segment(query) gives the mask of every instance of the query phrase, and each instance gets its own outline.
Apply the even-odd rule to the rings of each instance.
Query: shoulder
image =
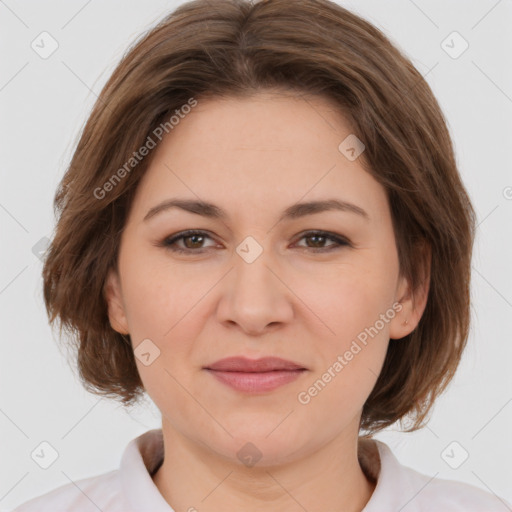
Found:
[[[374,512],[384,505],[405,512],[502,512],[512,509],[511,505],[502,498],[472,485],[454,480],[439,478],[437,473],[431,476],[426,475],[400,463],[389,447],[385,443],[375,440],[378,448],[380,463],[379,474],[376,488],[364,512]]]
[[[512,510],[511,506],[504,499],[475,486],[455,480],[438,478],[437,476],[427,476],[403,465],[404,476],[410,483],[410,487],[418,493],[415,497],[420,505],[419,510],[426,511],[443,510],[443,512],[503,512],[507,510]],[[405,507],[404,512],[410,509]]]
[[[163,438],[161,429],[153,429],[131,440],[125,449],[118,469],[92,477],[70,482],[47,493],[27,501],[11,512],[99,512],[125,512],[129,510],[171,510],[152,480],[151,474],[163,458]]]
[[[81,512],[96,512],[100,509],[104,512],[118,512],[125,511],[126,507],[122,496],[119,469],[110,472],[66,484],[47,493],[29,500],[16,508],[11,512],[53,512],[57,511],[62,512],[72,511]]]

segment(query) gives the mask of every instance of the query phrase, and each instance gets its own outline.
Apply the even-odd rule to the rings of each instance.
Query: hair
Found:
[[[206,0],[195,0],[181,5],[132,43],[102,90],[82,130],[74,154],[53,199],[57,225],[43,265],[44,299],[51,325],[59,317],[60,333],[66,331],[83,386],[92,393],[120,400],[125,406],[135,403],[145,394],[130,342],[110,326],[105,290],[107,271],[116,269],[120,238],[135,191],[155,152],[135,162],[134,155],[182,105],[208,98],[247,97],[270,89],[326,98],[333,102],[366,148],[360,157],[363,166],[385,188],[392,218],[400,270],[415,291],[429,278],[428,302],[416,329],[400,340],[390,340],[382,371],[362,410],[360,428],[373,433],[409,416],[414,421],[408,432],[421,428],[434,402],[453,377],[468,339],[470,319],[470,274],[476,215],[459,175],[446,120],[427,82],[404,54],[377,27],[329,0],[216,0],[214,7]],[[425,277],[425,267],[430,265],[430,276]]]

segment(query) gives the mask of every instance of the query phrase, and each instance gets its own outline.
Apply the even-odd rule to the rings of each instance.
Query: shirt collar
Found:
[[[378,476],[377,484],[371,497],[362,512],[382,512],[382,510],[401,510],[408,504],[407,512],[419,512],[418,506],[414,499],[418,493],[418,489],[414,488],[408,476],[408,471],[412,471],[400,463],[387,444],[375,439],[371,439],[368,443],[368,451],[372,459],[370,463],[371,471]],[[364,458],[359,460],[364,472],[368,474],[365,468],[366,460]]]
[[[158,467],[163,459],[164,450],[162,429],[153,429],[130,441],[123,454],[120,467],[122,491],[133,512],[146,512],[150,510],[154,512],[174,512],[170,506],[163,497],[152,479],[152,474]]]

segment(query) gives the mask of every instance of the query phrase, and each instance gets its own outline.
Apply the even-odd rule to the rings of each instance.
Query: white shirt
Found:
[[[153,481],[151,476],[161,464],[164,454],[162,429],[153,429],[130,441],[122,456],[120,468],[106,473],[67,484],[24,503],[12,512],[20,512],[107,512],[174,512],[171,506],[166,502]],[[374,491],[362,512],[504,512],[512,509],[511,505],[504,500],[471,485],[455,481],[429,477],[401,464],[386,444],[378,440],[370,439],[364,441],[364,449],[360,450],[359,461],[366,475],[378,481]]]

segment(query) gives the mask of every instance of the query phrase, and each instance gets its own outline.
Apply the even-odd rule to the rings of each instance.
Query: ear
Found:
[[[418,247],[418,251],[413,257],[420,259],[420,281],[415,290],[412,290],[411,284],[404,276],[400,276],[396,296],[396,301],[402,305],[402,309],[398,311],[394,318],[390,321],[390,339],[400,339],[411,333],[418,325],[426,307],[430,285],[431,269],[431,246],[425,241]]]
[[[122,299],[122,293],[120,281],[118,273],[115,269],[111,268],[108,273],[104,287],[104,294],[108,307],[108,314],[111,327],[116,331],[122,334],[129,334],[128,324],[125,309],[124,303]]]

